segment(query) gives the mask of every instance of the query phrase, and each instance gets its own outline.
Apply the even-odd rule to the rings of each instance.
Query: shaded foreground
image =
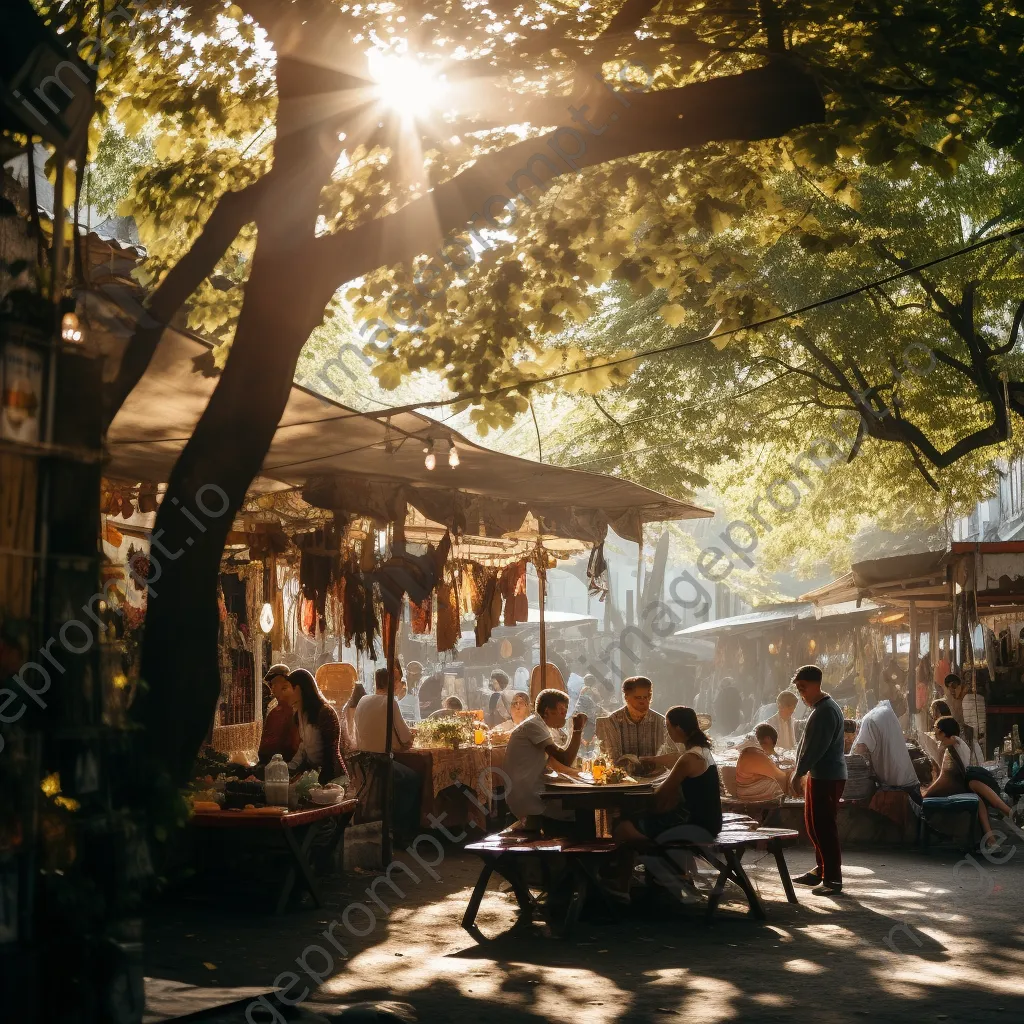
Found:
[[[947,850],[926,857],[904,850],[860,850],[847,853],[847,893],[834,900],[799,891],[801,906],[787,905],[771,857],[749,871],[767,901],[769,920],[762,925],[747,918],[733,886],[713,926],[705,927],[700,909],[653,908],[646,916],[628,915],[617,925],[583,923],[570,943],[545,937],[538,925],[478,946],[458,925],[480,862],[453,849],[437,868],[440,879],[411,884],[399,873],[395,879],[407,895],[402,901],[382,884],[377,891],[394,910],[363,940],[335,931],[351,954],[310,998],[336,1004],[388,998],[412,1004],[420,1021],[499,1022],[552,1020],[661,1022],[691,1018],[710,1024],[744,1020],[1010,1021],[1024,1019],[1024,847],[1018,846],[1006,864],[990,865]],[[297,969],[295,961],[353,901],[366,902],[372,874],[353,875],[330,888],[329,906],[276,918],[169,901],[152,914],[147,931],[147,977],[224,990],[223,1000],[270,989],[280,972]],[[491,889],[477,921],[486,934],[494,935],[514,922],[514,902]],[[795,876],[809,865],[809,852],[801,848],[786,855]],[[156,1022],[160,1007],[186,1006],[154,995],[149,1004]],[[209,1017],[225,1024],[246,1020],[242,1009]],[[307,960],[314,971],[322,970],[323,959],[312,953]],[[362,928],[366,916],[352,918]]]

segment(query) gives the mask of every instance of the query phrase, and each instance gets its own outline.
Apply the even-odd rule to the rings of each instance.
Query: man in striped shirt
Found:
[[[597,736],[600,741],[602,752],[613,761],[627,754],[646,758],[658,755],[668,739],[665,718],[650,708],[653,691],[652,680],[643,676],[634,676],[624,680],[622,687],[624,706],[607,716],[599,718],[597,724]]]

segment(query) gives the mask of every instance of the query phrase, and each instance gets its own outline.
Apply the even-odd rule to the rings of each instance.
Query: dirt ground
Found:
[[[454,847],[446,851],[432,879],[412,861],[419,883],[397,874],[404,900],[381,885],[376,892],[393,909],[388,917],[365,893],[373,874],[352,874],[328,886],[328,906],[296,910],[281,917],[167,899],[149,917],[146,940],[151,1022],[215,990],[223,1001],[270,990],[281,971],[301,972],[296,957],[325,979],[317,991],[307,975],[289,991],[294,1000],[310,985],[308,999],[347,1004],[382,998],[411,1004],[419,1021],[500,1024],[513,1021],[650,1022],[697,1020],[704,1024],[734,1021],[887,1021],[1012,1022],[1024,1017],[1024,845],[1018,844],[1005,863],[996,865],[949,850],[855,849],[845,853],[846,891],[838,898],[816,897],[801,888],[797,907],[786,903],[772,858],[760,861],[749,872],[766,901],[768,921],[748,919],[740,892],[732,886],[713,926],[705,926],[701,909],[663,905],[628,911],[617,924],[584,922],[568,943],[545,935],[539,926],[480,945],[458,926],[480,863]],[[514,903],[492,885],[478,920],[485,934],[497,934],[514,921]],[[337,919],[369,934],[356,940],[340,923],[332,934],[348,950],[347,960],[335,949],[331,966],[313,945],[332,949],[321,933]],[[811,865],[807,848],[794,848],[786,854],[794,876]],[[244,1007],[207,1018],[225,1024],[247,1020]],[[359,902],[377,911],[375,927],[362,910],[345,910]],[[271,1019],[258,1008],[249,1010],[251,1023]],[[428,846],[422,852],[428,863],[437,857]]]

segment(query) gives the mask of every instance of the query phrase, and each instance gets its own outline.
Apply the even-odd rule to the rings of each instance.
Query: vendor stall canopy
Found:
[[[425,533],[429,523],[452,528],[456,533],[494,538],[517,534],[525,550],[541,535],[547,548],[560,539],[600,543],[609,527],[626,540],[641,541],[644,523],[713,516],[711,511],[671,498],[628,481],[533,462],[483,448],[442,424],[414,411],[358,413],[296,384],[253,491],[276,492],[299,489],[305,502],[344,518],[367,517],[383,525],[405,504],[421,513]],[[108,477],[150,483],[164,483],[208,402],[217,380],[197,374],[193,361],[209,354],[210,344],[182,330],[166,329],[148,370],[117,415],[109,431]],[[459,465],[452,467],[442,458],[433,470],[425,466],[425,446],[455,447]]]

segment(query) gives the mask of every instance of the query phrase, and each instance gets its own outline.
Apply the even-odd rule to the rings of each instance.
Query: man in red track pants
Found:
[[[794,879],[796,883],[814,886],[812,893],[819,895],[835,895],[842,891],[841,853],[837,820],[839,805],[847,777],[844,749],[844,714],[838,704],[821,689],[822,673],[818,666],[806,665],[797,670],[793,682],[805,704],[811,708],[797,752],[797,762],[793,781],[795,789],[804,779],[806,831],[815,851],[816,869]]]

